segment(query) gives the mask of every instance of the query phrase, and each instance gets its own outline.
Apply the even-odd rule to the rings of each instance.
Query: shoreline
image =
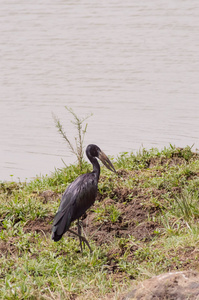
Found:
[[[126,291],[137,282],[166,272],[192,270],[198,270],[199,246],[198,238],[199,228],[199,211],[198,207],[199,197],[199,154],[192,151],[190,147],[180,148],[171,146],[162,150],[154,149],[148,151],[144,149],[136,154],[130,153],[123,153],[112,161],[118,173],[114,174],[102,167],[98,188],[98,195],[94,204],[82,219],[83,228],[93,251],[91,255],[86,247],[81,255],[78,241],[72,234],[66,233],[60,241],[56,243],[50,239],[52,222],[60,202],[61,196],[65,189],[80,173],[77,165],[71,165],[61,170],[57,170],[49,176],[39,177],[29,182],[0,182],[0,247],[1,253],[0,264],[2,272],[0,280],[1,289],[0,298],[13,297],[13,291],[21,299],[33,296],[37,299],[61,295],[67,299],[104,299],[105,294],[112,297]],[[82,174],[91,171],[91,166],[88,162],[84,162]],[[76,230],[76,223],[71,226]]]

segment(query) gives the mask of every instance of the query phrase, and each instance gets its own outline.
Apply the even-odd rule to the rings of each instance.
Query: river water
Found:
[[[107,154],[116,156],[122,151],[137,151],[143,147],[148,149],[155,147],[162,148],[171,144],[182,147],[188,145],[199,149],[199,4],[198,0],[174,0],[160,1],[156,0],[96,1],[81,0],[75,1],[1,0],[0,21],[0,88],[1,92],[0,103],[0,180],[25,180],[41,174],[50,174],[54,169],[63,167],[62,157],[66,164],[74,163],[75,158],[69,151],[66,144],[58,133],[53,120],[52,113],[59,117],[69,138],[73,140],[76,133],[71,116],[64,107],[71,107],[79,117],[94,114],[87,120],[88,126],[84,144],[95,143],[103,149]]]

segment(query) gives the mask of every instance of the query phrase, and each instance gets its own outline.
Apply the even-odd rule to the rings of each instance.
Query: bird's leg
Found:
[[[82,236],[81,236],[77,233],[74,231],[70,229],[68,229],[68,231],[79,237],[81,237],[81,239],[85,244],[86,242],[86,244],[88,247],[91,253],[92,253],[91,247],[90,246],[86,238]]]
[[[79,220],[78,218],[77,224],[78,228],[78,232],[80,243],[81,252],[83,252],[82,245],[82,241],[81,230],[81,226],[79,222]],[[85,248],[85,247],[84,246],[84,248]]]
[[[78,218],[78,224],[77,222],[78,228],[78,233],[82,238],[82,223]],[[81,242],[84,247],[85,250],[85,243],[81,238],[80,240],[80,244]]]

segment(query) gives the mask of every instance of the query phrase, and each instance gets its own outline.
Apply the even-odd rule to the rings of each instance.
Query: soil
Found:
[[[24,230],[25,233],[33,231],[38,233],[42,233],[42,234],[46,235],[50,233],[51,233],[52,224],[53,218],[51,217],[46,217],[48,218],[38,219],[37,219],[30,221],[25,225]]]

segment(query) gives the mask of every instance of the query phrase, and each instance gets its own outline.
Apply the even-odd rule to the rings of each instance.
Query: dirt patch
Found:
[[[15,244],[16,241],[17,243],[18,238],[10,238],[9,241],[0,240],[0,255],[4,255],[7,256],[7,254],[15,254],[17,251]]]
[[[25,233],[30,232],[44,233],[45,234],[50,233],[51,231],[53,219],[52,215],[51,217],[47,217],[45,218],[32,220],[26,223],[26,225],[24,227],[24,231]]]
[[[132,190],[123,188],[123,189],[116,187],[114,191],[117,196],[113,199],[107,198],[99,203],[96,202],[92,208],[86,212],[86,216],[83,217],[83,226],[88,236],[92,237],[99,245],[106,243],[112,242],[115,237],[122,238],[126,238],[130,235],[134,237],[137,240],[148,241],[154,237],[154,233],[159,226],[157,222],[152,221],[154,217],[161,213],[163,198],[166,191],[165,189],[159,190],[154,188],[146,189],[148,188],[143,189],[139,187],[133,188]],[[111,221],[111,215],[108,211],[111,206],[114,206],[116,213],[119,212],[119,218]],[[151,197],[157,198],[158,202],[151,202]],[[101,217],[98,208],[104,209]],[[97,200],[102,196],[98,195]],[[173,193],[178,192],[178,189]]]
[[[143,207],[142,203],[134,201],[126,204],[122,203],[116,203],[111,199],[106,199],[103,204],[107,207],[110,207],[110,205],[114,204],[116,209],[120,214],[116,222],[111,222],[108,215],[107,217],[105,212],[105,220],[97,220],[97,212],[90,210],[87,214],[87,218],[83,220],[83,226],[88,236],[92,236],[96,243],[100,245],[110,242],[116,237],[121,238],[125,238],[130,235],[134,236],[138,240],[148,239],[152,238],[155,229],[158,224],[148,220],[148,214],[149,210],[145,207]],[[93,209],[95,211],[95,205]]]
[[[45,190],[47,191],[42,191],[39,195],[41,200],[44,204],[49,202],[54,201],[61,197],[61,194],[58,194],[53,191],[49,190]]]
[[[181,165],[185,163],[187,161],[184,158],[176,156],[175,156],[171,158],[164,158],[154,157],[149,160],[148,165],[149,168],[152,168],[158,165],[158,166],[162,165],[162,166],[166,165],[170,166]]]
[[[36,232],[45,235],[50,233],[51,231],[52,224],[50,223],[53,221],[53,217],[45,217],[47,218],[32,220],[26,223],[23,228],[24,232],[25,233],[32,232]],[[16,235],[12,237],[8,237],[4,240],[0,240],[0,254],[6,256],[10,254],[15,256],[15,254],[20,255],[20,252],[25,245],[21,247],[20,237]],[[29,241],[34,243],[34,237],[30,237]],[[2,230],[6,230],[6,229],[2,227]]]

